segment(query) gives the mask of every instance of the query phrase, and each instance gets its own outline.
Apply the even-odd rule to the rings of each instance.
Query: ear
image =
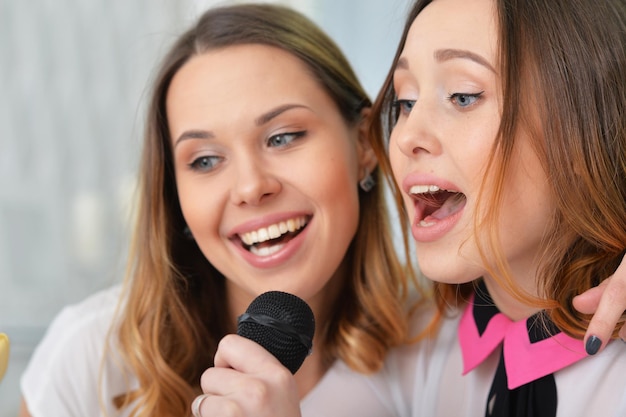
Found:
[[[359,181],[369,174],[373,172],[378,162],[374,151],[371,145],[370,136],[368,128],[371,115],[371,108],[364,108],[361,112],[361,119],[358,123],[357,136],[357,155],[359,166]]]

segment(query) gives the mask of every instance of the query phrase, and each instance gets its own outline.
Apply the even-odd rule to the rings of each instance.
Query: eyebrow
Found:
[[[202,130],[189,130],[182,133],[176,140],[174,146],[175,147],[181,142],[185,140],[192,139],[209,139],[214,138],[214,134],[210,131]]]
[[[484,58],[480,55],[467,50],[453,49],[442,49],[434,51],[434,57],[437,62],[443,62],[454,59],[467,59],[483,66],[495,73],[497,72],[492,65]],[[395,70],[409,70],[409,64],[406,57],[400,57],[396,65]]]
[[[450,60],[459,58],[463,59],[467,59],[485,67],[491,71],[495,73],[496,72],[492,65],[484,58],[480,55],[473,52],[467,50],[451,49],[443,49],[435,51],[434,56],[438,62],[442,62]]]
[[[261,126],[269,122],[283,113],[294,108],[302,108],[309,109],[305,106],[300,104],[284,104],[273,109],[261,115],[254,120],[255,126]],[[215,137],[213,132],[205,130],[189,130],[182,133],[176,140],[174,146],[175,146],[182,141],[189,139],[211,139]]]
[[[289,110],[296,108],[302,108],[309,109],[305,106],[300,104],[284,104],[273,109],[263,114],[254,120],[257,126],[261,126],[267,123],[281,114]]]

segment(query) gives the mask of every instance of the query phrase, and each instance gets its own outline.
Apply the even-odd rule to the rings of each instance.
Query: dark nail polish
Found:
[[[602,342],[596,335],[589,337],[585,345],[585,349],[588,355],[595,355],[599,350],[602,344]]]

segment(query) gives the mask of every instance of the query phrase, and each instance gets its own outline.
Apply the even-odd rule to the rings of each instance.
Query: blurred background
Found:
[[[91,293],[120,281],[123,277],[129,229],[130,207],[143,127],[143,103],[153,70],[159,58],[177,35],[202,11],[211,6],[232,3],[237,1],[161,0],[0,0],[0,331],[8,334],[12,343],[8,371],[0,385],[0,417],[17,416],[20,397],[19,379],[32,352],[52,319],[64,305],[79,301]],[[294,0],[273,2],[292,6],[310,17],[335,39],[352,63],[370,95],[375,96],[391,63],[409,5],[409,0]]]

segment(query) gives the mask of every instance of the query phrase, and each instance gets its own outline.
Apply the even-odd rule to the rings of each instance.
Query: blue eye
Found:
[[[393,106],[395,113],[399,115],[399,114],[408,115],[411,111],[415,104],[416,100],[398,99],[397,99],[393,101]]]
[[[298,139],[306,135],[306,131],[300,131],[296,132],[292,132],[282,133],[274,135],[267,139],[267,145],[270,147],[279,147],[286,146]]]
[[[204,172],[210,171],[215,168],[215,166],[224,158],[217,156],[202,156],[192,161],[189,165],[192,169],[197,171]]]
[[[480,98],[484,91],[474,94],[466,93],[454,93],[449,95],[448,98],[452,103],[462,108],[466,108],[476,103]]]

